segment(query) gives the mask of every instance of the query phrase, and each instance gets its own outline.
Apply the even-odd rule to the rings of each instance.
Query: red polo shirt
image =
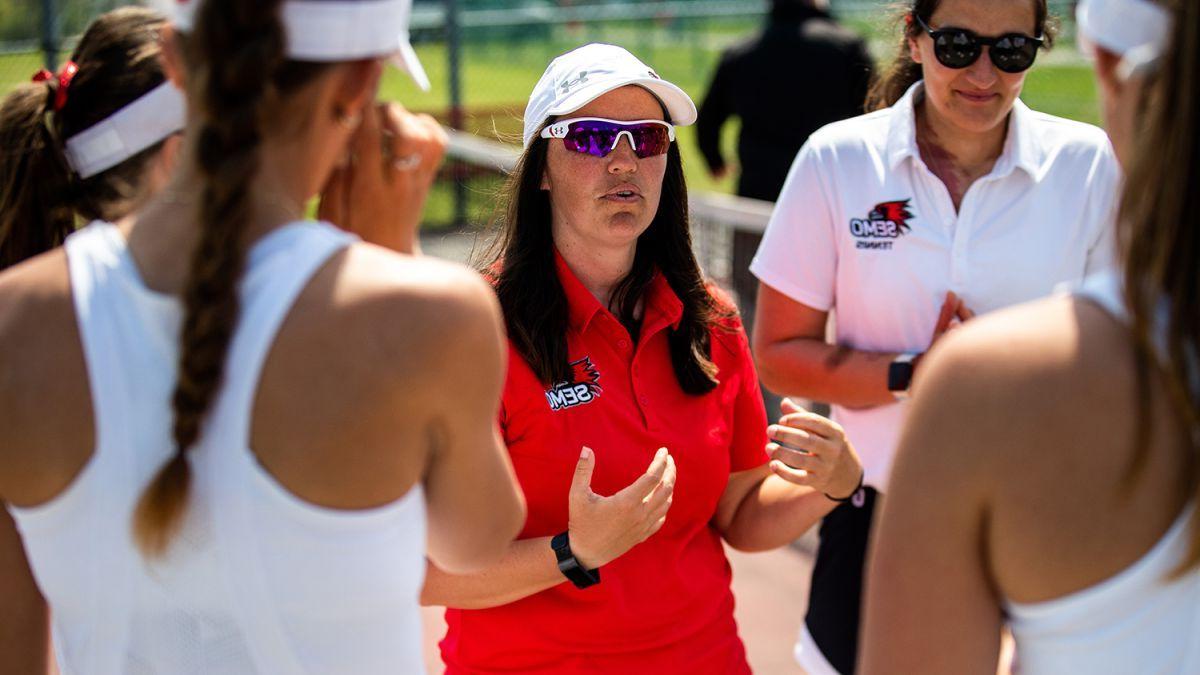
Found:
[[[552,536],[567,529],[569,488],[582,445],[594,449],[596,464],[591,489],[602,495],[612,495],[644,473],[658,447],[668,447],[679,471],[673,501],[665,524],[657,533],[602,569],[602,583],[581,591],[567,582],[505,606],[482,610],[447,610],[448,634],[440,645],[448,674],[501,673],[585,673],[726,675],[749,672],[734,620],[730,569],[719,535],[710,524],[731,473],[751,469],[766,462],[766,416],[746,336],[739,323],[712,331],[712,357],[719,370],[719,386],[707,395],[691,396],[679,387],[668,352],[667,328],[679,325],[683,305],[659,273],[647,292],[640,340],[635,344],[619,320],[598,302],[558,256],[558,274],[569,304],[568,353],[573,365],[573,381],[547,389],[511,344],[508,375],[502,402],[501,427],[528,505],[528,518],[519,539]]]

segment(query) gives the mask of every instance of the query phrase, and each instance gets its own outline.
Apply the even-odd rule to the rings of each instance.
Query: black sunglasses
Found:
[[[1009,73],[1023,72],[1032,66],[1044,39],[1017,33],[1007,34],[993,38],[981,37],[968,30],[956,28],[931,29],[921,17],[913,14],[920,27],[933,39],[935,57],[943,66],[953,69],[967,68],[979,58],[985,45],[989,47],[989,56],[994,65],[1002,71]]]

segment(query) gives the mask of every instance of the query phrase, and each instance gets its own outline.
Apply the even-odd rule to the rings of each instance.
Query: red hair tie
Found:
[[[78,69],[77,64],[72,61],[67,61],[57,75],[58,83],[55,93],[55,99],[54,108],[55,112],[61,111],[68,99],[69,86]],[[42,83],[52,80],[56,75],[45,69],[41,69],[32,76],[32,83]]]

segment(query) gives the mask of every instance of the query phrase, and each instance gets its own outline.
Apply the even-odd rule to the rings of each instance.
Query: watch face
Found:
[[[888,372],[888,387],[889,391],[905,391],[910,387],[913,371],[913,366],[911,362],[894,362],[890,364]]]

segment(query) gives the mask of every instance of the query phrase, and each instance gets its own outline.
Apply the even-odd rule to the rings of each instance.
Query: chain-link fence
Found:
[[[397,71],[387,73],[381,95],[437,117],[445,123],[492,139],[519,140],[524,103],[545,66],[554,56],[587,42],[612,42],[626,47],[700,102],[722,50],[753,35],[764,23],[770,0],[416,0],[412,23],[413,41],[434,85],[432,92],[421,92]],[[0,0],[0,95],[27,78],[48,59],[64,60],[75,37],[94,15],[125,3],[118,0]],[[1095,91],[1088,68],[1070,44],[1072,2],[1051,0],[1052,11],[1063,20],[1065,40],[1030,73],[1024,98],[1037,110],[1096,122]],[[484,222],[494,209],[499,176],[493,171],[457,163],[449,165],[430,200],[427,222],[436,224]],[[832,14],[868,39],[876,58],[888,58],[894,48],[899,25],[890,0],[830,0]],[[714,179],[703,169],[691,130],[681,128],[679,138],[691,191],[732,192],[732,178]],[[723,141],[732,157],[737,125],[728,126]]]

